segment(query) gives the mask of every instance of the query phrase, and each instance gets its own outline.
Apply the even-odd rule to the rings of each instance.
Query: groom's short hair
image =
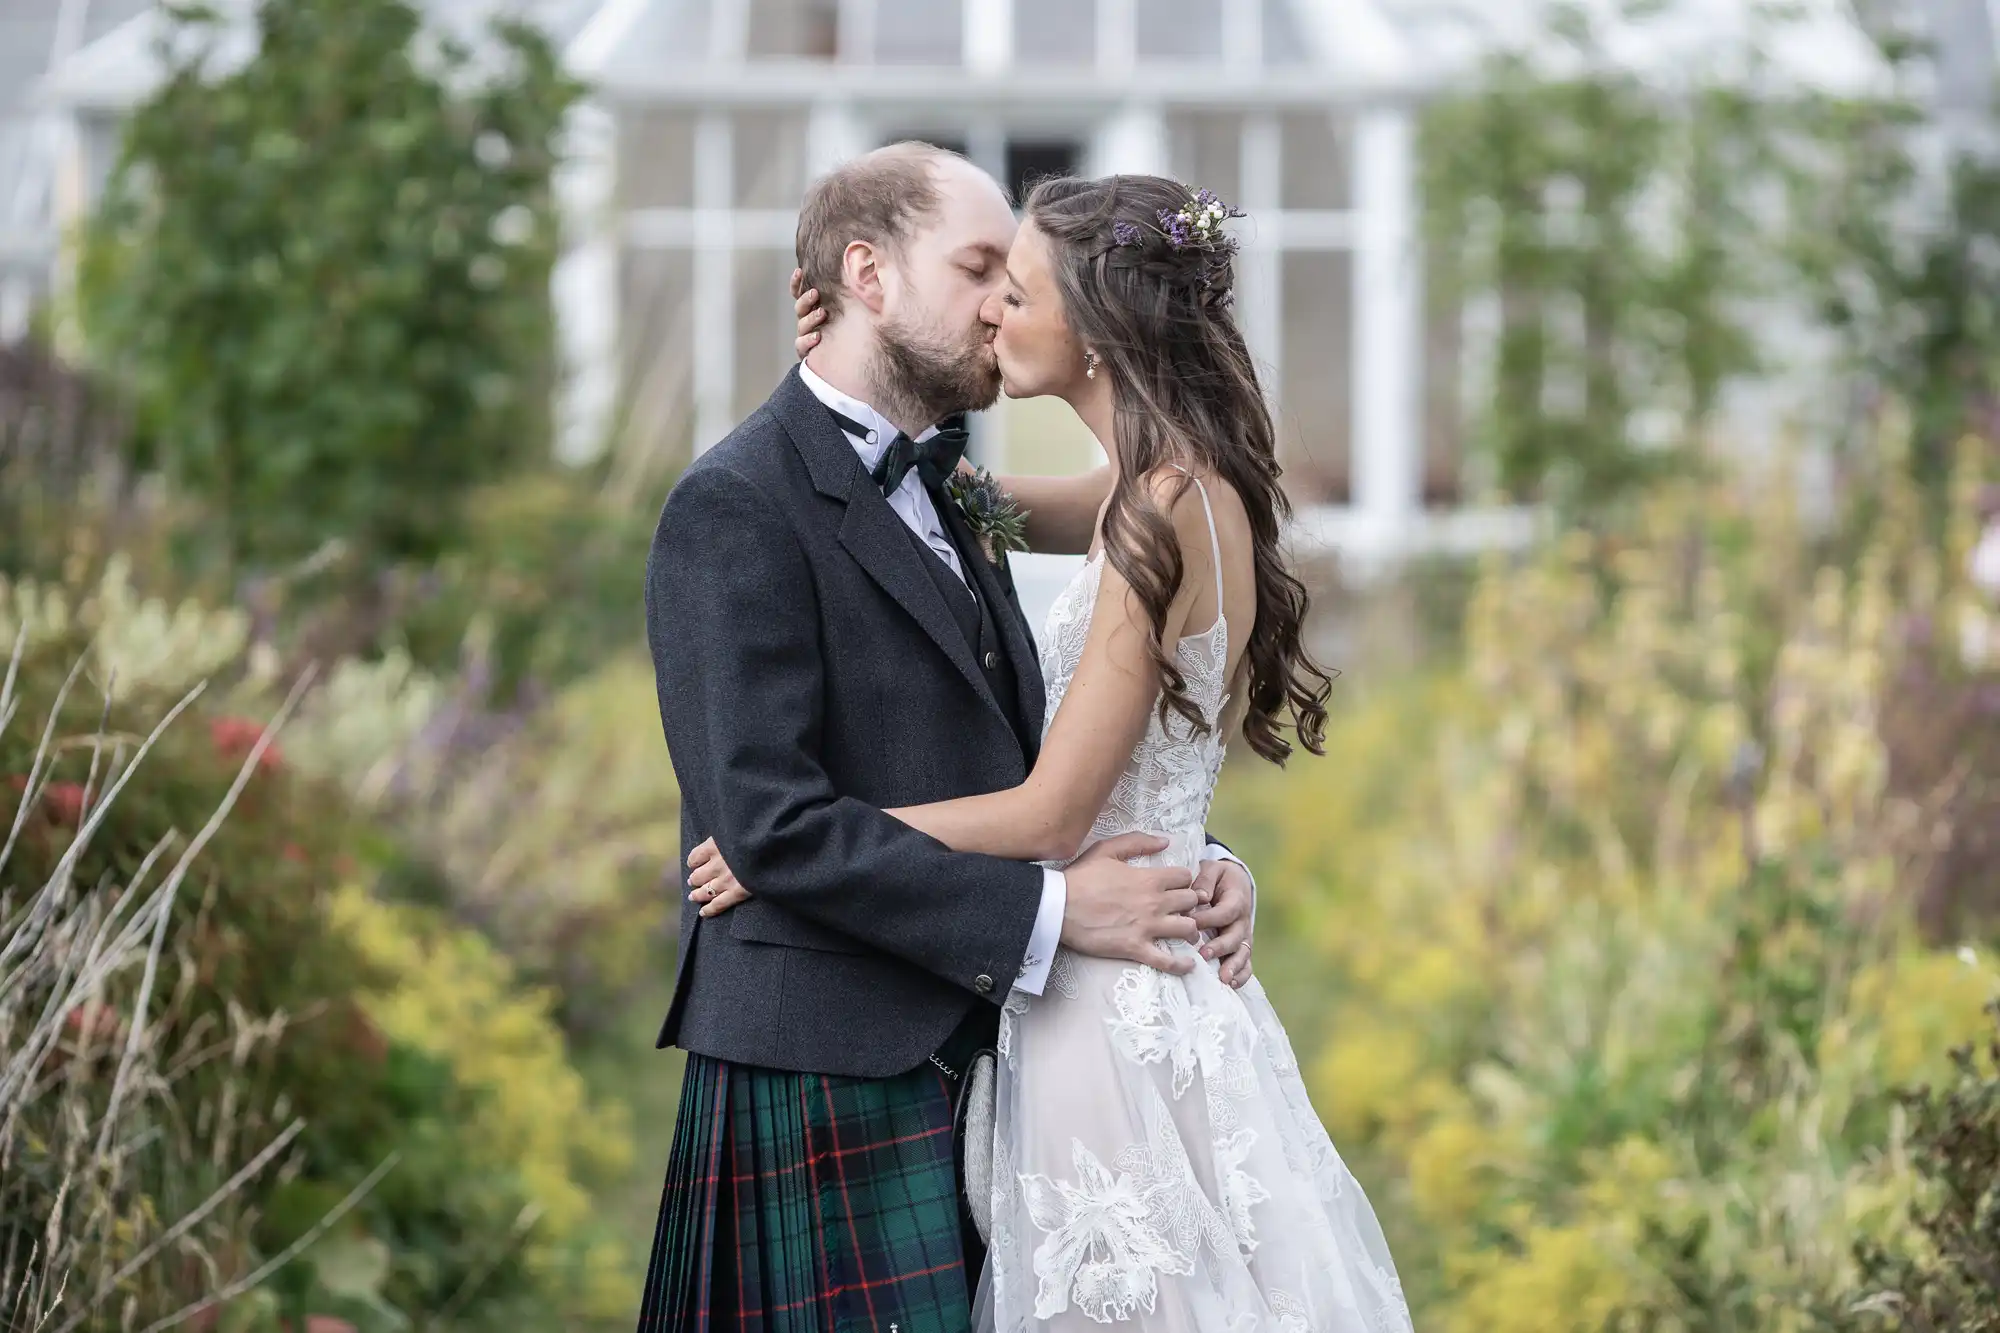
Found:
[[[850,160],[810,183],[798,216],[795,247],[806,288],[815,288],[830,321],[843,305],[842,276],[844,251],[854,241],[865,241],[893,252],[900,251],[920,222],[938,213],[942,200],[935,168],[946,160],[964,160],[960,155],[918,140],[895,143]]]

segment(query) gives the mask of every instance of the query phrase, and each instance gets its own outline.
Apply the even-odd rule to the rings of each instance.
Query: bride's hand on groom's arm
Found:
[[[1181,975],[1193,970],[1192,960],[1164,949],[1164,940],[1195,942],[1201,929],[1218,932],[1203,950],[1204,957],[1220,960],[1224,983],[1239,987],[1248,978],[1250,945],[1249,876],[1238,866],[1222,861],[1206,862],[1194,884],[1188,884],[1186,872],[1167,868],[1149,870],[1131,866],[1128,860],[1160,851],[1168,842],[1151,834],[1130,834],[1104,841],[1071,864],[1067,872],[1068,896],[1061,940],[1066,947],[1089,955],[1120,958]],[[728,868],[712,838],[688,855],[690,897],[704,918],[718,916],[752,897]]]
[[[1204,860],[1193,886],[1202,905],[1192,914],[1197,927],[1212,934],[1202,949],[1203,957],[1218,962],[1221,981],[1238,989],[1250,979],[1254,885],[1247,871],[1234,861],[1223,859]]]

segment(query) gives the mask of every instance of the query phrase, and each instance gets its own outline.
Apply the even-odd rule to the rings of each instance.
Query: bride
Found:
[[[1279,554],[1283,499],[1270,418],[1232,308],[1235,246],[1224,225],[1236,214],[1211,195],[1150,175],[1047,181],[1033,192],[1007,262],[1007,283],[983,310],[1008,396],[1064,398],[1110,454],[1110,493],[1083,523],[1057,521],[1064,491],[1051,481],[1008,480],[1031,516],[1030,537],[1088,539],[1088,560],[1053,604],[1039,643],[1050,714],[1035,771],[1018,788],[889,812],[957,850],[1062,864],[1096,841],[1138,830],[1170,840],[1153,862],[1193,867],[1229,735],[1277,764],[1288,758],[1287,721],[1305,749],[1319,754],[1328,681],[1301,643],[1307,596]],[[1186,1333],[1387,1333],[1410,1328],[1400,1284],[1372,1209],[1313,1112],[1289,1040],[1257,981],[1223,973],[1197,946],[1172,941],[1155,967],[1060,953],[1042,998],[1015,992],[1002,1011],[988,1196],[973,1208],[990,1240],[975,1326],[1000,1333],[1085,1329],[1114,1322]],[[715,913],[751,895],[706,844],[692,858],[694,895]]]

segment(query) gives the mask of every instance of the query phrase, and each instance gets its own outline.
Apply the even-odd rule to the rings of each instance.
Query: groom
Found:
[[[666,500],[649,561],[645,605],[663,724],[682,794],[684,847],[712,839],[754,898],[712,919],[683,904],[676,990],[658,1042],[690,1053],[641,1316],[640,1330],[964,1333],[980,1252],[958,1204],[953,1106],[967,1055],[992,1043],[1009,990],[1040,994],[1058,944],[1083,954],[1151,961],[1161,940],[1191,938],[1199,900],[1185,870],[1137,868],[1122,861],[1166,845],[1138,835],[1103,844],[1062,871],[951,850],[882,811],[1018,785],[1034,762],[1045,708],[1035,650],[1005,565],[992,563],[940,487],[964,442],[950,415],[992,404],[1000,384],[981,305],[1000,285],[1016,219],[997,184],[955,154],[907,143],[868,154],[812,184],[799,216],[798,259],[829,313],[822,342],[751,417],[690,467]],[[1196,919],[1209,930],[1236,927],[1249,908],[1249,876],[1214,846],[1200,881],[1216,898]]]

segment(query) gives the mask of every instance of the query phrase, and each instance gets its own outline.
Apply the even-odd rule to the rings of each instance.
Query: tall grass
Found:
[[[0,850],[0,1327],[37,1333],[109,1328],[147,1333],[178,1326],[209,1328],[226,1302],[257,1287],[351,1208],[391,1164],[386,1162],[294,1245],[253,1265],[249,1260],[247,1192],[292,1167],[304,1119],[246,1093],[245,1069],[259,1053],[280,1042],[298,1015],[252,1013],[228,1002],[219,1021],[193,1013],[200,981],[193,967],[167,967],[177,943],[168,925],[191,869],[232,810],[298,692],[246,757],[234,783],[199,830],[167,829],[121,882],[79,882],[76,871],[108,815],[162,737],[196,701],[204,687],[190,688],[145,736],[122,734],[102,724],[86,736],[62,736],[58,723],[85,677],[83,660],[70,672],[45,719],[24,718],[19,686],[28,632],[16,637],[0,692],[0,729],[39,725],[39,736]],[[28,883],[12,870],[25,839],[54,836],[67,825],[75,834],[47,877]],[[88,779],[79,785],[48,779],[58,752],[88,750]],[[116,681],[109,681],[99,718],[108,717]]]

